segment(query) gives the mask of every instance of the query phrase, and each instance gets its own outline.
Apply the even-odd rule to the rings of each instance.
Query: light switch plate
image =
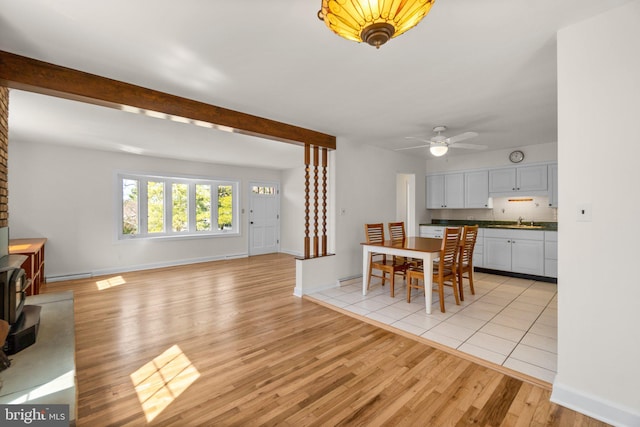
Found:
[[[592,221],[592,209],[591,204],[587,203],[577,204],[577,221],[582,222],[588,222]]]

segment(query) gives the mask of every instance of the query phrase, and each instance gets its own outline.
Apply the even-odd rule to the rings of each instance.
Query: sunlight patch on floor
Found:
[[[98,290],[103,290],[124,284],[126,283],[126,282],[122,276],[116,276],[111,278],[99,281],[96,282],[96,283]]]
[[[9,404],[20,404],[27,403],[30,401],[51,395],[70,388],[75,385],[75,370],[72,370],[48,382],[9,402]]]
[[[148,423],[152,421],[198,378],[200,374],[178,345],[174,345],[163,353],[146,364],[130,375]]]

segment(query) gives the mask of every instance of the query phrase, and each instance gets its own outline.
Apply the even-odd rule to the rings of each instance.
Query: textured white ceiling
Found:
[[[438,0],[425,20],[415,28],[378,49],[338,38],[316,16],[321,0],[221,0],[172,2],[153,0],[93,2],[78,0],[0,0],[0,49],[33,58],[251,114],[390,149],[417,145],[405,136],[430,137],[433,126],[447,124],[449,136],[470,130],[481,134],[470,142],[489,146],[489,150],[557,141],[556,30],[633,0]],[[301,147],[207,129],[13,90],[10,98],[10,138],[60,143],[195,160],[283,168],[301,164]],[[426,150],[409,150],[402,153],[428,156]],[[459,149],[447,154],[469,153]]]

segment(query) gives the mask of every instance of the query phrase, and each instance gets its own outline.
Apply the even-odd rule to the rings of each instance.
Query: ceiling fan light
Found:
[[[431,145],[430,148],[430,152],[433,156],[440,157],[444,155],[448,152],[448,146],[443,144],[444,145]]]
[[[365,42],[378,48],[390,39],[396,37],[417,25],[429,12],[435,0],[406,0],[402,1],[392,0],[322,0],[318,18],[324,21],[328,28],[338,35],[346,39],[359,42]]]

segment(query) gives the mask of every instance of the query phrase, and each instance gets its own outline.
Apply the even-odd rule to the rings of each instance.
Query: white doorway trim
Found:
[[[396,221],[405,221],[405,228],[407,236],[410,237],[418,235],[417,231],[416,216],[416,212],[415,208],[416,204],[416,181],[415,174],[411,174],[397,173],[396,178]]]

